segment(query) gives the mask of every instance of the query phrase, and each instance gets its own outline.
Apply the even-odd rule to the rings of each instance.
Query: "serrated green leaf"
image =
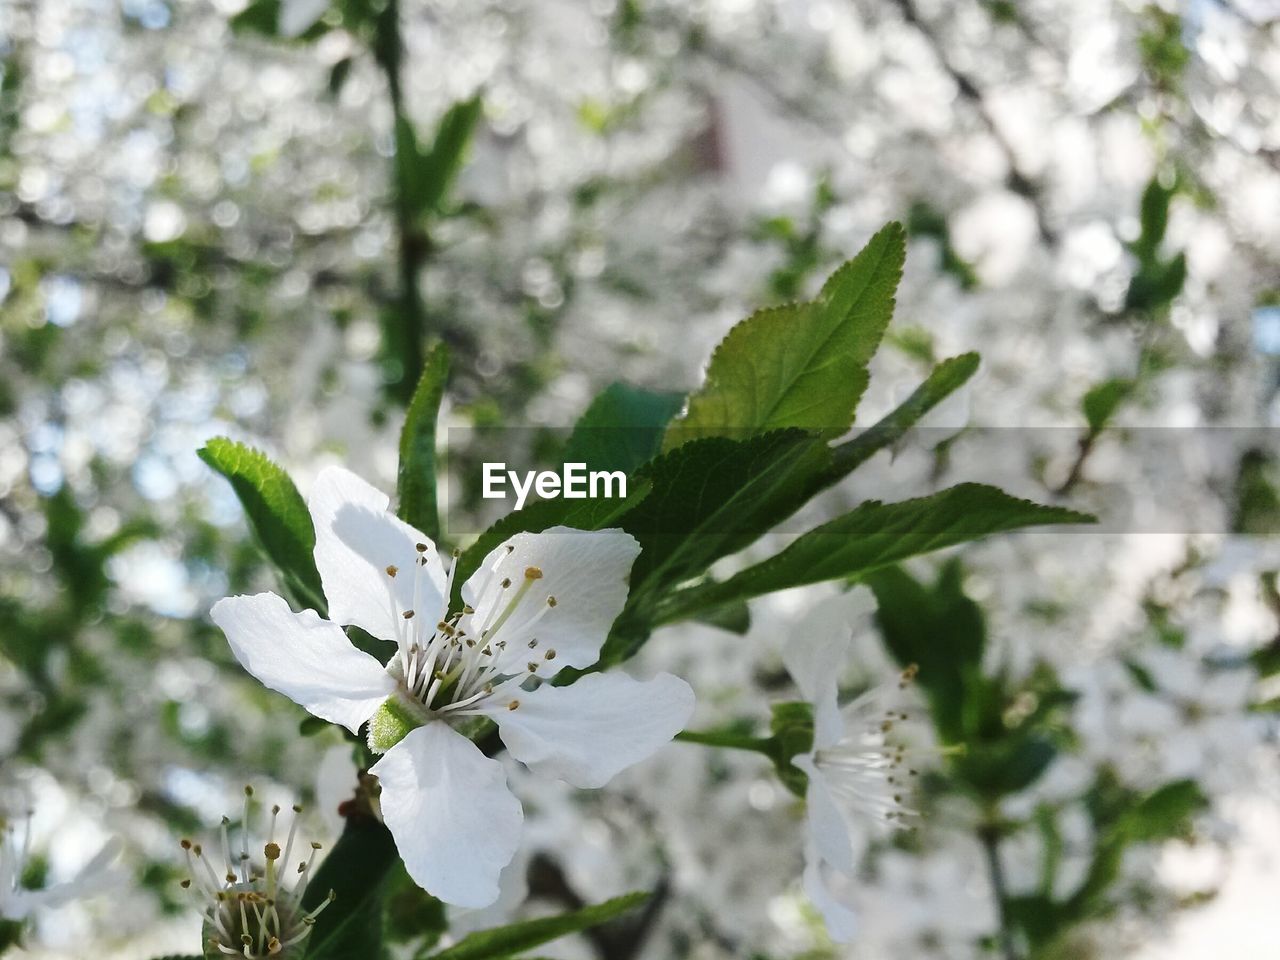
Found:
[[[305,909],[315,909],[333,890],[335,898],[318,917],[310,937],[306,957],[310,960],[348,960],[355,957],[377,960],[382,956],[382,904],[385,882],[398,857],[394,842],[386,827],[369,816],[348,817],[341,837],[310,878],[303,901]]]
[[[678,413],[683,402],[683,395],[648,391],[617,382],[610,385],[596,397],[576,424],[565,449],[564,462],[584,462],[590,470],[622,470],[629,473],[648,461],[659,452],[663,435],[671,418]]]
[[[1041,505],[1010,496],[995,488],[978,484],[962,484],[933,495],[892,504],[869,501],[849,513],[802,535],[781,553],[722,582],[694,587],[675,596],[662,617],[663,622],[679,619],[701,609],[747,599],[783,589],[831,580],[849,579],[910,557],[1000,532],[1044,524],[1094,522],[1092,517],[1064,508]]]
[[[850,426],[869,377],[867,367],[892,316],[895,294],[905,256],[905,238],[901,224],[891,223],[874,236],[864,249],[832,275],[815,301],[762,310],[735,326],[713,353],[703,387],[691,396],[686,414],[670,426],[663,447],[668,451],[693,439],[714,436],[740,437],[785,428],[798,428],[836,435]]]
[[[258,450],[224,437],[210,439],[197,454],[230,482],[248,517],[251,527],[264,551],[284,576],[287,584],[297,600],[323,615],[327,609],[319,575],[314,562],[315,532],[307,506],[286,472]]]
[[[449,367],[448,351],[443,344],[436,344],[425,359],[421,376],[407,410],[406,419],[400,435],[398,478],[398,516],[436,541],[439,537],[439,522],[437,502],[436,451],[436,432],[438,415]]]
[[[471,934],[452,947],[434,954],[419,954],[421,960],[501,960],[567,935],[597,926],[638,907],[648,899],[649,893],[638,892],[611,899],[602,903],[558,916],[525,921]]]
[[[710,563],[749,544],[806,501],[815,481],[830,465],[830,449],[823,443],[801,430],[783,430],[740,441],[715,436],[692,441],[653,461],[639,475],[653,482],[651,494],[622,521],[622,526],[639,540],[643,548],[632,574],[633,585],[650,581],[663,585],[701,574]]]

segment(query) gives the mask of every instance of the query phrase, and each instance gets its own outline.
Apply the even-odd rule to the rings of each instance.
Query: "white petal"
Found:
[[[547,667],[585,667],[594,663],[612,624],[626,603],[629,573],[641,547],[631,535],[619,530],[583,531],[565,527],[555,527],[541,533],[519,533],[489,553],[476,573],[463,586],[463,600],[477,611],[471,619],[478,629],[495,620],[525,581],[527,569],[541,571],[541,577],[532,583],[518,609],[501,628],[501,636],[515,643],[537,638],[540,649],[555,649],[557,659]],[[539,621],[526,632],[525,624],[536,615]],[[549,597],[556,599],[554,607],[544,612]],[[504,578],[511,581],[509,590],[499,587]]]
[[[806,852],[806,864],[803,876],[803,888],[807,896],[823,917],[829,935],[832,940],[839,943],[846,943],[852,941],[857,933],[858,921],[856,913],[842,902],[828,884],[822,870],[822,861],[811,851]]]
[[[497,722],[503,741],[513,756],[531,768],[584,788],[601,787],[620,771],[651,756],[683,729],[694,710],[694,693],[685,681],[664,672],[647,681],[638,681],[621,672],[588,674],[566,688],[544,684],[532,692],[517,691],[494,704],[490,716]],[[509,709],[506,703],[519,700],[518,709]]]
[[[118,879],[111,868],[124,845],[118,837],[110,839],[73,879],[38,890],[17,889],[0,906],[0,915],[16,920],[24,919],[36,910],[61,906],[76,900],[90,896],[105,889]]]
[[[793,763],[807,774],[806,806],[808,842],[820,858],[837,870],[847,875],[855,873],[855,866],[852,840],[847,823],[824,776],[809,755],[795,757]]]
[[[370,769],[381,781],[381,809],[409,875],[425,890],[447,903],[465,907],[485,907],[498,899],[500,873],[518,849],[523,820],[522,806],[508,788],[501,763],[485,756],[475,744],[442,722],[432,722],[413,730]]]
[[[312,609],[295,614],[284,600],[272,593],[263,594],[225,598],[214,605],[210,615],[227,637],[234,654],[244,668],[271,689],[288,696],[319,718],[341,724],[355,733],[395,688],[395,682],[374,657],[355,648],[338,625],[320,618]]]
[[[445,613],[445,573],[432,540],[388,512],[389,498],[350,471],[335,466],[323,469],[313,485],[308,502],[316,534],[315,560],[329,607],[329,616],[337,624],[358,626],[379,639],[394,640],[404,625],[399,615],[418,606],[420,622],[434,625]],[[422,574],[415,575],[420,557],[427,561]],[[420,542],[429,548],[421,554],[415,549]],[[398,568],[394,578],[388,574],[387,567]]]
[[[875,608],[870,592],[864,588],[856,588],[850,592],[822,601],[802,619],[788,639],[782,653],[784,665],[803,695],[815,707],[815,748],[822,749],[839,741],[844,732],[838,708],[838,680],[847,663],[854,629]]]

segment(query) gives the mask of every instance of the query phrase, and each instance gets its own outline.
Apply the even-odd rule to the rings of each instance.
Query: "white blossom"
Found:
[[[388,498],[348,471],[331,467],[318,476],[309,503],[316,530],[315,558],[329,606],[329,621],[309,609],[298,614],[273,593],[223,599],[211,611],[241,664],[266,685],[292,698],[316,716],[357,731],[368,720],[370,748],[385,755],[370,769],[381,781],[381,812],[412,878],[431,894],[457,906],[482,907],[499,897],[498,876],[518,848],[523,816],[521,804],[508,789],[502,763],[486,756],[458,727],[483,717],[495,721],[509,753],[527,766],[580,787],[601,787],[619,771],[649,756],[683,728],[693,709],[693,693],[685,681],[665,673],[643,682],[618,673],[590,673],[568,687],[546,683],[564,667],[589,668],[626,599],[628,575],[640,546],[621,530],[580,531],[559,527],[540,533],[519,533],[492,551],[461,589],[463,608],[447,612],[452,580],[429,539],[388,512]],[[350,624],[396,645],[387,667],[351,644],[341,629]]]
[[[807,775],[804,890],[823,916],[832,939],[843,942],[852,939],[857,929],[856,916],[839,892],[857,872],[857,858],[870,832],[903,826],[915,812],[909,805],[911,781],[918,773],[909,764],[907,747],[894,736],[897,726],[908,719],[905,695],[917,671],[911,666],[893,681],[872,687],[841,708],[839,701],[839,678],[848,660],[852,637],[851,623],[823,624],[810,617],[788,642],[783,653],[784,664],[805,698],[813,706],[814,734],[812,749],[791,761]]]
[[[31,847],[30,818],[24,818],[20,829],[15,823],[0,820],[0,919],[19,922],[27,920],[37,910],[61,906],[99,891],[112,881],[111,867],[120,852],[121,844],[118,837],[108,841],[73,879],[38,889],[27,889],[23,884],[23,875],[28,862]]]
[[[296,842],[300,806],[293,806],[294,816],[282,849],[276,838],[281,807],[273,805],[260,863],[250,853],[250,805],[254,790],[247,786],[239,832],[239,851],[234,851],[229,818],[223,817],[220,834],[221,876],[210,863],[214,856],[189,839],[181,840],[191,874],[181,885],[195,895],[203,922],[207,956],[218,954],[255,960],[300,958],[316,918],[333,899],[333,891],[314,909],[306,912],[302,905],[320,844],[312,842],[304,850]],[[296,869],[289,869],[296,848],[299,855]],[[293,876],[298,878],[291,888],[285,881]]]

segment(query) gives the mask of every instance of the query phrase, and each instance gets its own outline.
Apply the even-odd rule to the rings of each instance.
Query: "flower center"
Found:
[[[453,720],[482,713],[482,701],[510,694],[557,657],[555,649],[543,649],[533,632],[539,621],[558,605],[556,597],[540,592],[538,585],[544,578],[541,568],[528,566],[516,581],[491,569],[478,585],[475,607],[467,606],[434,623],[419,615],[428,546],[420,543],[414,563],[414,608],[396,611],[398,651],[387,668],[400,684],[399,709],[420,724],[433,719]],[[457,567],[455,554],[444,596],[451,594],[454,571]],[[391,565],[385,569],[390,580],[402,575],[400,568]],[[510,699],[509,708],[518,709],[518,700]]]
[[[845,737],[834,745],[814,752],[814,763],[825,773],[829,788],[847,810],[895,826],[905,826],[907,820],[918,813],[908,805],[919,771],[910,765],[913,752],[898,735],[902,725],[911,719],[902,702],[918,671],[913,665],[901,673],[896,684],[876,687],[859,697],[843,710],[847,720]]]

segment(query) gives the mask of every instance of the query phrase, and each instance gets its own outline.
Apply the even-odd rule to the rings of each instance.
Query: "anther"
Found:
[[[511,582],[510,578],[505,578],[501,581],[501,585],[503,589],[507,589],[511,586]]]
[[[534,638],[529,640],[527,646],[531,649],[535,649],[538,644],[537,638]]]
[[[413,618],[416,612],[412,610],[407,610],[402,613],[402,617],[406,620],[409,620]]]
[[[547,605],[552,608],[556,607],[558,603],[557,599],[553,596],[549,596],[547,599]]]
[[[529,566],[524,570],[524,575],[527,580],[537,580],[543,578],[543,573],[540,568],[533,566]]]
[[[428,544],[420,542],[416,544],[416,549],[418,553],[424,553],[428,548]]]
[[[397,575],[398,571],[398,567],[394,565],[390,565],[385,568],[385,571],[389,577],[393,578]]]
[[[528,670],[532,673],[537,671],[539,664],[535,662],[528,662],[527,665]]]
[[[556,653],[555,649],[549,649],[544,653],[544,658],[549,661],[554,659],[556,657]]]
[[[520,705],[520,700],[513,700],[508,703],[508,710],[513,711],[517,709]]]
[[[279,859],[281,855],[281,851],[279,845],[273,842],[268,842],[264,848],[264,855],[268,861],[275,861]]]

